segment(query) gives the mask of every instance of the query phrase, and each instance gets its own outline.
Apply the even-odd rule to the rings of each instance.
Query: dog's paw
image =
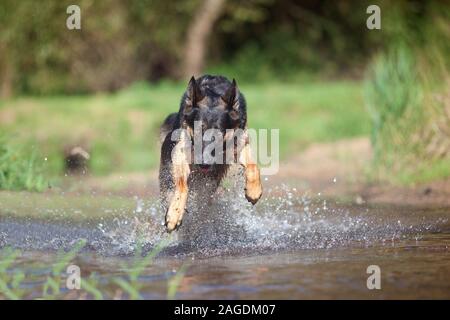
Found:
[[[174,201],[169,207],[166,213],[165,220],[165,224],[167,232],[171,232],[177,229],[181,226],[183,214],[185,209],[184,208],[179,201]]]
[[[245,174],[246,174],[246,182],[245,193],[246,199],[254,205],[260,198],[262,194],[262,187],[260,179],[260,175],[258,167],[254,164],[247,166]]]
[[[245,190],[245,196],[248,201],[253,204],[253,205],[257,203],[257,201],[261,198],[262,194],[262,187],[260,182],[258,180],[257,182],[249,183],[247,183]]]
[[[166,220],[165,227],[166,225],[166,230],[169,234],[170,233],[173,231],[177,231],[178,229],[182,224],[182,220],[177,221],[177,222]]]

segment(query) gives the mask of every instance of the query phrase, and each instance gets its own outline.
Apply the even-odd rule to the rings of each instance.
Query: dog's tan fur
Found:
[[[166,216],[166,224],[168,230],[172,230],[181,224],[181,223],[186,206],[188,193],[188,178],[190,173],[189,160],[189,156],[186,146],[187,141],[186,132],[183,131],[179,142],[176,144],[173,155],[174,155],[172,170],[172,177],[175,188],[171,198]]]
[[[224,150],[227,156],[231,156],[244,168],[245,182],[245,195],[248,201],[254,204],[259,200],[262,194],[262,188],[259,169],[253,157],[246,125],[246,104],[243,95],[239,92],[235,80],[231,82],[224,77],[207,75],[198,79],[192,78],[182,99],[179,114],[174,113],[168,116],[161,127],[160,138],[162,142],[160,172],[159,178],[163,206],[166,210],[166,227],[168,232],[175,230],[181,225],[184,213],[186,210],[189,192],[208,197],[214,193],[228,169],[229,163],[214,165],[212,170],[201,173],[197,164],[192,164],[191,159],[193,150],[191,144],[194,137],[192,119],[188,117],[195,112],[206,126],[209,122],[208,128],[218,125],[223,132],[226,140],[232,140],[231,145],[236,144],[234,151],[230,153]],[[169,135],[179,129],[183,129],[179,141],[173,141]],[[234,140],[234,135],[230,134],[226,130],[240,130],[239,133],[244,133]],[[219,118],[223,122],[217,122]]]

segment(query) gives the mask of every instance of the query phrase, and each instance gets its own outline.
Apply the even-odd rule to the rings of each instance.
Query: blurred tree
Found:
[[[191,22],[186,36],[187,40],[184,59],[184,77],[187,78],[193,75],[197,76],[201,75],[204,65],[205,55],[205,51],[207,47],[207,42],[210,35],[213,30],[213,25],[220,16],[225,0],[205,0],[193,16],[192,22]]]
[[[203,69],[228,73],[243,80],[291,79],[301,73],[318,74],[324,76],[361,76],[365,66],[374,52],[379,48],[386,47],[388,41],[395,41],[395,31],[383,23],[381,32],[366,29],[366,8],[372,1],[341,0],[337,2],[330,0],[252,0],[245,1],[231,0],[175,0],[171,1],[131,0],[126,2],[119,0],[100,1],[82,0],[76,1],[81,9],[81,30],[68,30],[65,25],[67,16],[66,9],[73,1],[31,0],[1,0],[0,5],[0,88],[2,95],[14,93],[75,93],[116,90],[136,81],[158,81],[164,78],[175,79],[192,74],[200,74]],[[414,7],[419,17],[428,15],[427,6],[416,0],[402,0],[406,7]],[[389,1],[381,1],[383,20],[391,5]],[[420,20],[411,30],[420,29]]]

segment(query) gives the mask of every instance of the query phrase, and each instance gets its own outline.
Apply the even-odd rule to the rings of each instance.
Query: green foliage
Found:
[[[413,181],[415,175],[432,176],[444,171],[432,169],[434,163],[446,163],[449,156],[448,90],[450,63],[449,6],[439,1],[379,1],[382,9],[382,30],[368,30],[365,26],[369,1],[345,1],[298,2],[290,0],[252,0],[243,2],[227,0],[207,45],[206,72],[235,77],[248,97],[251,126],[259,128],[281,128],[281,156],[315,141],[328,141],[367,133],[367,116],[372,118],[376,166],[388,177],[397,173]],[[0,5],[0,78],[0,94],[10,91],[20,94],[67,94],[95,92],[116,92],[91,96],[74,96],[30,97],[0,102],[0,125],[9,133],[17,133],[17,145],[35,145],[39,153],[48,157],[43,173],[53,176],[63,173],[62,150],[68,145],[87,141],[91,152],[90,169],[95,174],[106,174],[116,171],[138,171],[156,167],[158,163],[158,127],[165,115],[176,110],[185,84],[167,82],[178,78],[184,61],[184,50],[188,27],[200,8],[201,0],[155,1],[143,0],[96,2],[82,0],[77,3],[82,9],[82,31],[70,31],[65,27],[66,9],[71,1],[20,1],[4,0]],[[40,167],[38,160],[30,167],[22,160],[9,165],[22,182],[9,182],[7,188],[40,190],[45,187],[39,177],[23,169]],[[369,115],[361,114],[359,87],[352,83],[316,83],[334,77],[359,76],[375,52],[376,56],[368,71],[365,92]],[[13,116],[14,121],[3,121],[2,111]],[[405,167],[409,173],[400,173]]]
[[[47,186],[47,185],[42,174],[43,161],[38,160],[36,154],[33,150],[26,152],[24,148],[13,147],[11,143],[7,142],[5,137],[0,137],[0,189],[16,190],[43,191]]]
[[[47,278],[42,287],[42,299],[48,300],[57,298],[60,294],[60,284],[62,280],[61,276],[64,270],[77,255],[86,244],[87,240],[83,239],[78,241],[76,245],[70,250],[67,253],[62,250],[58,253],[57,260],[53,265],[51,275],[48,275]]]
[[[372,138],[375,149],[375,157],[376,161],[387,161],[395,150],[386,150],[389,148],[403,147],[409,139],[413,125],[404,117],[409,117],[418,116],[421,111],[421,96],[417,73],[414,58],[411,53],[407,48],[401,47],[379,57],[372,66],[370,70],[371,74],[365,84],[365,93],[367,100],[367,107],[373,123]],[[379,159],[384,156],[386,159]]]
[[[101,1],[80,0],[76,3],[81,9],[81,30],[67,30],[66,25],[67,14],[65,8],[74,3],[68,0],[56,1],[46,0],[37,2],[32,0],[16,1],[6,0],[0,2],[0,23],[3,27],[0,31],[0,86],[10,86],[15,93],[47,94],[52,93],[74,93],[116,90],[138,80],[155,80],[165,77],[173,77],[176,71],[174,65],[178,58],[178,54],[183,43],[181,39],[197,1],[151,1],[135,0],[124,2],[119,0]]]
[[[152,262],[156,255],[160,253],[167,245],[166,241],[162,241],[148,254],[142,258],[142,246],[140,242],[137,243],[135,256],[131,264],[126,264],[122,265],[122,270],[126,272],[127,276],[127,280],[122,277],[114,277],[113,282],[117,285],[126,293],[127,293],[129,298],[134,300],[142,298],[139,292],[143,285],[139,281],[139,277]]]
[[[189,267],[188,263],[184,263],[181,267],[177,272],[174,277],[173,277],[169,280],[168,285],[167,299],[170,300],[174,300],[179,286],[182,280],[183,279],[187,269]]]
[[[339,5],[331,1],[324,1],[320,3],[299,3],[291,1],[253,0],[242,3],[230,2],[225,14],[217,25],[217,30],[210,44],[212,56],[209,62],[209,70],[218,73],[228,73],[241,80],[254,81],[293,80],[351,74],[360,73],[371,51],[381,46],[381,35],[377,33],[368,33],[365,24],[367,16],[365,11],[370,2],[366,1],[341,1]]]
[[[448,72],[450,64],[450,31],[442,24],[450,15],[450,8],[434,3],[426,5],[426,15],[419,15],[416,7],[411,8],[400,2],[384,20],[390,39],[390,48],[378,56],[369,68],[365,84],[366,106],[372,120],[372,138],[375,152],[374,163],[374,177],[407,184],[426,181],[449,176],[450,158],[450,120],[448,90],[450,83]]]
[[[93,271],[90,275],[82,274],[81,283],[81,290],[70,291],[66,290],[66,279],[65,268],[76,260],[81,250],[86,245],[86,241],[81,240],[68,252],[59,252],[54,259],[54,263],[48,272],[43,273],[42,270],[49,270],[45,261],[39,262],[23,258],[24,252],[10,248],[0,249],[0,299],[9,299],[13,300],[26,299],[42,299],[46,300],[55,299],[94,299],[98,300],[107,299],[142,299],[141,290],[145,290],[139,278],[146,274],[147,269],[152,263],[156,255],[166,246],[167,242],[161,242],[150,252],[144,255],[140,243],[136,247],[136,253],[131,263],[125,263],[119,268],[116,273],[106,276]],[[168,298],[174,298],[177,288],[187,269],[187,264],[183,264],[179,271],[167,279]]]
[[[104,299],[104,295],[102,293],[98,288],[99,284],[99,280],[96,273],[94,272],[88,277],[90,278],[84,279],[81,283],[81,288],[84,290],[93,297],[94,300],[102,300]]]
[[[81,9],[81,30],[68,30],[65,25],[67,17],[66,8],[73,3],[67,0],[55,1],[46,0],[37,2],[32,0],[15,1],[5,0],[0,3],[0,88],[20,94],[57,94],[115,91],[138,81],[158,81],[162,79],[175,79],[179,77],[183,62],[188,28],[203,3],[198,0],[155,1],[145,0],[130,0],[125,3],[121,0],[99,1],[81,0],[76,3]],[[380,45],[380,35],[376,33],[368,34],[364,27],[367,16],[364,10],[370,2],[345,0],[336,5],[335,1],[327,0],[320,3],[300,3],[290,0],[254,0],[245,2],[227,1],[208,41],[208,53],[205,63],[214,70],[226,69],[232,71],[234,76],[242,80],[294,79],[300,75],[312,73],[331,74],[346,73],[361,69],[371,49]]]
[[[158,135],[159,125],[169,113],[178,111],[180,98],[186,84],[165,82],[157,85],[138,83],[115,94],[88,96],[66,96],[22,98],[4,102],[0,107],[0,116],[2,112],[15,115],[18,121],[5,124],[3,129],[17,136],[16,143],[20,145],[33,144],[47,159],[44,172],[52,178],[53,184],[58,183],[53,178],[63,174],[63,151],[65,146],[89,141],[88,148],[91,154],[90,172],[97,175],[109,174],[113,172],[129,172],[146,170],[157,167],[159,163],[159,148]],[[355,82],[337,81],[333,82],[312,82],[290,83],[271,82],[259,84],[238,83],[247,100],[249,117],[249,126],[253,128],[280,129],[280,149],[282,157],[299,150],[316,141],[330,141],[367,134],[369,129],[368,117],[364,110],[360,84]]]
[[[16,300],[20,299],[24,293],[23,290],[19,289],[19,286],[22,281],[24,277],[24,273],[20,271],[15,273],[11,276],[6,273],[8,269],[20,255],[20,251],[11,248],[7,248],[2,250],[0,257],[2,258],[0,261],[0,275],[4,275],[0,277],[0,291],[7,299]]]

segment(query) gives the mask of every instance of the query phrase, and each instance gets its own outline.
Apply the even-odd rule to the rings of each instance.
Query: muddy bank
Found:
[[[337,198],[343,201],[359,204],[380,204],[405,205],[427,207],[450,207],[450,179],[407,187],[395,186],[385,183],[368,183],[367,174],[372,156],[371,145],[367,137],[339,141],[332,143],[318,143],[312,145],[304,151],[291,157],[280,164],[279,172],[273,176],[265,177],[263,183],[266,192],[276,192],[275,187],[283,185],[294,187],[311,196],[319,195],[320,197]],[[60,190],[71,193],[93,193],[107,195],[118,195],[128,197],[158,197],[158,179],[156,171],[121,174],[116,174],[105,177],[97,177],[71,178],[64,181]]]
[[[356,138],[332,143],[314,144],[304,151],[281,164],[279,174],[272,178],[272,183],[285,183],[298,186],[307,192],[333,198],[340,198],[344,200],[357,203],[404,205],[428,207],[450,207],[450,178],[439,181],[434,181],[429,183],[406,187],[402,186],[396,186],[386,183],[368,183],[367,173],[369,169],[372,153],[371,145],[368,138]]]

